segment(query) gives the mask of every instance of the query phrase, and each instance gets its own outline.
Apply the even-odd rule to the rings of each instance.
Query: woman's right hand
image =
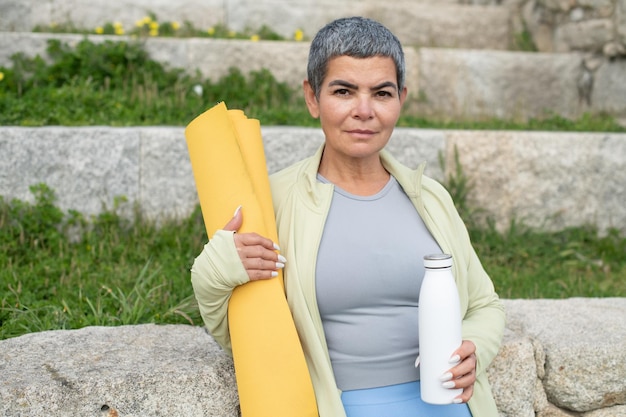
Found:
[[[223,230],[237,232],[233,234],[234,240],[239,256],[248,275],[251,281],[276,277],[279,269],[283,268],[286,261],[284,257],[276,252],[280,248],[272,240],[264,237],[256,233],[237,233],[243,222],[243,215],[240,205],[235,212],[233,217],[225,226]]]

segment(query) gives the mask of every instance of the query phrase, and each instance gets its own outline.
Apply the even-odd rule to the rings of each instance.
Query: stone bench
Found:
[[[7,417],[90,416],[146,417],[159,416],[195,417],[203,415],[215,417],[238,417],[238,400],[232,362],[202,327],[186,325],[145,325],[117,327],[88,327],[83,329],[35,333],[0,341],[0,414]],[[501,417],[563,417],[575,415],[585,417],[626,417],[626,298],[574,298],[562,300],[504,300],[507,316],[507,326],[501,350],[488,371]]]

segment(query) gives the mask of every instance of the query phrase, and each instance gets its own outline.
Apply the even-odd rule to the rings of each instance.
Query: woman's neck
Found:
[[[374,157],[367,160],[359,159],[354,159],[338,161],[322,157],[318,170],[319,174],[335,185],[352,194],[363,196],[373,195],[379,192],[389,181],[390,175],[383,166],[379,156]]]

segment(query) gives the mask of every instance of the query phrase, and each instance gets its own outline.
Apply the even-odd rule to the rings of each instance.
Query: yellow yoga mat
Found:
[[[235,289],[229,302],[228,319],[242,417],[318,417],[313,388],[303,352],[284,293],[282,271],[279,276],[273,279],[250,282]],[[224,103],[220,103],[194,119],[186,128],[185,134],[202,213],[209,238],[230,220],[236,207],[242,206],[244,220],[239,232],[255,232],[277,242],[277,232],[259,120],[247,118],[242,110],[228,110]]]

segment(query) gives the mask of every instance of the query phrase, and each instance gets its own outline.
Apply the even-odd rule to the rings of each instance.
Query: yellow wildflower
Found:
[[[113,24],[114,32],[116,35],[123,35],[124,33],[124,31],[122,23],[118,22],[114,22]]]
[[[151,31],[154,30],[158,30],[159,26],[158,22],[153,21],[149,23],[149,27]]]
[[[142,23],[146,25],[149,25],[152,21],[151,17],[150,16],[146,16],[142,19]]]
[[[104,31],[103,27],[99,27],[101,26],[95,28],[95,33],[98,34],[103,34],[104,32]]]
[[[213,36],[215,33],[215,29],[214,27],[210,27],[207,31],[207,33],[211,36]]]
[[[149,33],[149,37],[150,36],[154,37],[159,35],[159,33],[158,29],[150,29]]]
[[[135,26],[139,28],[143,27],[144,23],[144,21],[142,20],[138,20],[135,22]]]
[[[3,72],[0,72],[0,81],[1,81],[3,80],[5,76]]]
[[[304,36],[304,34],[302,30],[301,29],[297,29],[294,34],[294,39],[297,41],[302,41]]]
[[[260,38],[259,35],[255,35],[257,34],[253,35],[252,35],[250,39],[251,41],[255,42],[259,41]]]
[[[171,23],[172,29],[175,31],[179,30],[180,26],[181,25],[177,22],[175,21]]]

